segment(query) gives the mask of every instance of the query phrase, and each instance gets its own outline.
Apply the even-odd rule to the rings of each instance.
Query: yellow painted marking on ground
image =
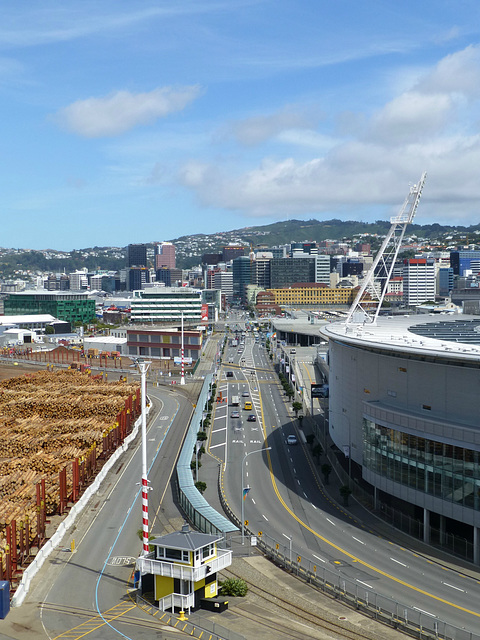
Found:
[[[73,628],[55,637],[51,640],[56,640],[62,638],[71,638],[78,640],[110,622],[114,621],[137,607],[134,605],[122,603],[112,608]],[[125,609],[119,613],[111,613],[123,609]]]
[[[270,453],[268,449],[266,452],[272,486],[279,501],[284,508],[298,524],[303,527],[317,538],[351,559],[359,563],[370,570],[383,576],[416,592],[431,598],[436,601],[477,617],[480,618],[480,613],[474,611],[461,606],[421,589],[402,580],[364,561],[322,536],[299,518],[285,502],[280,494],[273,471]],[[268,447],[268,437],[264,429],[265,422],[261,395],[259,392],[260,409],[262,420],[262,430],[265,441],[265,448]]]

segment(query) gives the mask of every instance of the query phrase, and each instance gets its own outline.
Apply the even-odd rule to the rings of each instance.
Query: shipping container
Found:
[[[10,581],[0,581],[0,619],[5,619],[10,609]]]

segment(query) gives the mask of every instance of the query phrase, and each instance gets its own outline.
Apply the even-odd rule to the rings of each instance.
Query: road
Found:
[[[322,484],[301,440],[298,423],[281,393],[264,350],[249,333],[241,349],[229,349],[224,362],[232,358],[233,362],[225,365],[220,379],[219,388],[229,401],[216,407],[209,449],[218,459],[226,462],[225,490],[228,501],[240,518],[242,498],[242,465],[244,465],[244,485],[250,485],[250,490],[244,502],[245,517],[252,532],[270,536],[288,556],[291,537],[294,552],[318,567],[319,572],[325,566],[373,597],[373,591],[408,605],[420,614],[439,618],[457,626],[477,631],[480,625],[480,581],[429,559],[380,537],[361,524],[355,522],[325,494]],[[230,398],[241,394],[249,392],[257,422],[246,422],[248,412],[240,407],[241,418],[231,418]],[[300,443],[295,446],[286,446],[287,434],[296,434]],[[273,449],[244,458],[247,453],[265,448],[266,444]],[[226,377],[226,370],[233,371],[233,377]]]
[[[158,628],[158,622],[139,608],[125,594],[131,579],[135,558],[141,552],[141,542],[137,532],[141,527],[141,502],[139,488],[141,473],[141,450],[137,441],[131,451],[125,454],[110,474],[96,497],[80,517],[75,530],[65,541],[65,549],[59,549],[49,557],[47,572],[42,571],[43,581],[36,580],[28,600],[42,601],[41,618],[46,638],[79,638],[88,635],[91,639],[114,640],[131,637],[140,640],[155,637],[153,630]],[[148,393],[160,410],[148,424],[147,441],[149,478],[152,489],[149,495],[149,512],[152,534],[158,521],[162,499],[167,489],[174,465],[192,410],[192,404],[181,395],[168,389],[149,388]],[[69,553],[70,542],[74,537],[76,545],[76,553]]]

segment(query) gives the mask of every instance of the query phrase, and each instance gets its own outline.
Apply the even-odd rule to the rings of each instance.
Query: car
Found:
[[[231,414],[231,418],[240,418],[240,412],[238,411],[232,411]]]
[[[226,373],[226,377],[233,377],[233,372],[231,371],[227,371]]]
[[[290,445],[296,445],[298,441],[297,442],[297,437],[294,435],[288,435],[287,438],[287,444]]]
[[[243,391],[242,393],[242,397],[249,397],[249,392],[247,391]]]
[[[248,422],[256,422],[257,419],[255,414],[250,414],[247,419]]]

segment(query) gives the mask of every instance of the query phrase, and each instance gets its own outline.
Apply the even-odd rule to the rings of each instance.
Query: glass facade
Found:
[[[480,510],[480,452],[449,444],[416,436],[377,424],[371,420],[363,418],[363,464],[369,470],[393,481],[449,502],[453,502],[476,510]]]

